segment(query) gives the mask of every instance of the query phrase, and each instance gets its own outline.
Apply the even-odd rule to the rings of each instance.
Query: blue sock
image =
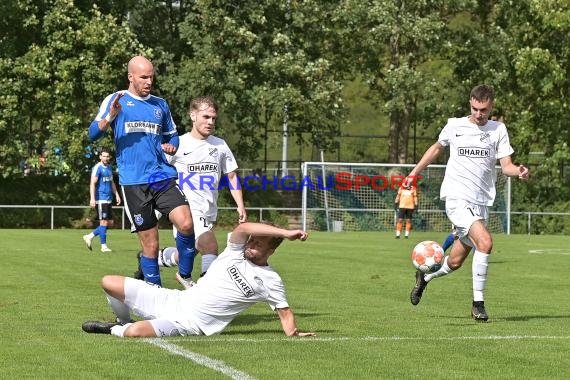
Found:
[[[108,226],[100,226],[99,229],[100,241],[102,245],[105,244],[106,244],[106,240],[107,234],[106,235],[107,227]]]
[[[455,239],[455,238],[453,234],[449,234],[446,238],[442,246],[444,252],[452,245]]]
[[[195,244],[195,238],[194,234],[187,236],[188,235],[183,235],[177,232],[176,241],[176,245],[179,255],[178,271],[183,278],[187,278],[192,274],[195,255],[196,255]]]
[[[161,281],[158,263],[158,258],[148,258],[145,256],[141,256],[140,262],[142,271],[144,275],[144,281],[161,286]]]
[[[96,228],[91,232],[95,235],[93,236],[98,236],[100,233],[101,226],[99,226]]]

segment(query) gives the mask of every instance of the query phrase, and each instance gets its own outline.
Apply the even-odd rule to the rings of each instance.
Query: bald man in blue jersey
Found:
[[[176,241],[177,249],[185,255],[195,256],[195,243],[191,213],[187,200],[176,184],[177,170],[167,162],[165,153],[174,154],[178,147],[179,139],[169,107],[165,100],[150,93],[154,75],[154,67],[149,60],[141,56],[135,56],[128,63],[129,90],[116,92],[107,96],[102,103],[96,117],[89,127],[89,136],[91,140],[98,140],[110,128],[114,138],[119,176],[125,210],[131,223],[131,231],[138,234],[142,249],[140,265],[145,281],[161,286],[161,281],[158,263],[159,238],[156,211],[168,216],[179,232]]]

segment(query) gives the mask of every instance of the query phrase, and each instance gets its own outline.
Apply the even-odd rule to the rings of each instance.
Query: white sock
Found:
[[[128,324],[113,326],[111,329],[111,335],[117,336],[120,337],[124,337],[124,334],[125,330],[133,323],[126,323]]]
[[[453,271],[448,265],[448,256],[445,256],[443,265],[442,266],[439,270],[434,273],[428,274],[424,276],[425,281],[429,282],[430,281],[434,278],[441,277],[449,274],[453,272]]]
[[[86,236],[90,239],[93,239],[95,235],[94,236],[93,232],[90,233]]]
[[[115,298],[111,296],[107,293],[105,293],[109,304],[117,317],[119,323],[125,324],[131,321],[130,311],[127,305]]]
[[[203,273],[207,271],[212,263],[217,257],[217,255],[215,254],[203,254],[201,260],[201,273]]]
[[[167,247],[160,251],[159,250],[158,260],[159,266],[168,267],[174,267],[178,265],[178,263],[176,259],[177,253],[177,248],[175,247]]]
[[[484,301],[484,297],[483,292],[486,286],[488,267],[489,258],[489,254],[485,253],[475,250],[473,256],[472,267],[473,289],[473,301]]]

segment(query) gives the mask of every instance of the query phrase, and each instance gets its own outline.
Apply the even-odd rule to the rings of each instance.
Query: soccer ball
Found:
[[[436,241],[422,241],[415,246],[411,256],[414,267],[418,270],[424,273],[433,273],[440,269],[443,265],[445,254],[442,247]]]

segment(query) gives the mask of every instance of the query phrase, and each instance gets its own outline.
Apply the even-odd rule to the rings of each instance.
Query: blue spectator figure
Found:
[[[99,226],[90,233],[82,237],[88,249],[92,251],[92,240],[95,236],[99,236],[101,245],[101,252],[113,252],[107,245],[107,230],[113,223],[112,212],[113,195],[115,195],[117,205],[121,204],[121,199],[113,179],[113,171],[110,162],[111,155],[108,149],[103,148],[99,156],[100,160],[92,169],[90,183],[90,207],[96,209],[96,217],[99,221]]]

